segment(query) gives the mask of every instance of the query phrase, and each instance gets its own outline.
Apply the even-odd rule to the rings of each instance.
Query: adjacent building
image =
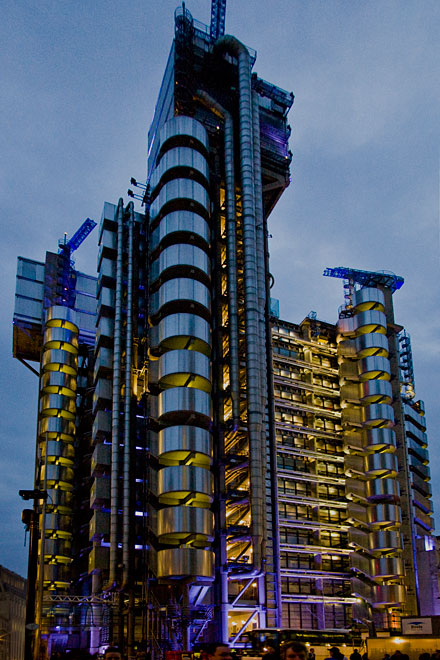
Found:
[[[1,660],[23,660],[24,654],[25,628],[26,594],[26,579],[0,565],[0,656]]]
[[[351,269],[333,269],[329,274],[345,279],[346,303],[336,326],[308,316],[300,325],[278,319],[271,302],[267,219],[290,180],[287,117],[294,96],[251,73],[256,54],[232,36],[225,36],[215,15],[210,29],[194,20],[185,7],[176,11],[174,40],[149,134],[148,173],[145,184],[132,181],[143,208],[138,213],[131,202],[105,203],[99,230],[98,272],[95,278],[76,271],[70,256],[91,229],[90,222],[42,263],[19,258],[14,331],[14,355],[25,363],[39,361],[40,404],[33,520],[38,542],[31,557],[36,619],[41,625],[34,644],[47,640],[49,651],[80,647],[96,651],[113,640],[125,646],[131,656],[137,644],[153,653],[188,648],[213,637],[241,645],[250,630],[268,627],[347,631],[399,628],[400,615],[419,613],[419,542],[430,548],[432,524],[423,404],[415,401],[409,336],[394,321],[392,296],[403,278]]]

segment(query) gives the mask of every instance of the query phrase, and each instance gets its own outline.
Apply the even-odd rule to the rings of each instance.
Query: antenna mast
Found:
[[[212,40],[216,41],[217,39],[225,34],[225,22],[226,4],[226,0],[212,0],[211,7],[211,16],[210,35]]]

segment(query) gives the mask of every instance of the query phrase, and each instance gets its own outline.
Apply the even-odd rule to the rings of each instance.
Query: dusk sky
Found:
[[[292,181],[269,220],[271,268],[275,278],[274,296],[280,299],[281,318],[298,323],[313,309],[319,318],[334,323],[343,300],[342,281],[321,276],[329,265],[372,270],[390,270],[406,279],[403,288],[394,294],[396,322],[406,327],[411,336],[415,369],[416,397],[426,401],[435,510],[440,515],[440,464],[438,396],[439,348],[439,213],[440,1],[431,0],[227,0],[226,31],[258,51],[254,70],[260,77],[296,94],[289,118],[292,129]],[[117,202],[120,195],[127,199],[130,177],[146,179],[147,134],[173,36],[175,0],[4,0],[0,33],[2,48],[1,159],[1,311],[1,393],[0,564],[25,576],[27,560],[21,511],[27,504],[19,499],[18,489],[33,487],[38,384],[36,376],[11,357],[16,263],[17,255],[43,261],[47,250],[54,251],[65,231],[70,238],[87,216],[99,221],[104,201]],[[96,228],[76,254],[76,268],[95,275],[98,232]],[[196,19],[209,24],[211,0],[187,0],[186,6]]]

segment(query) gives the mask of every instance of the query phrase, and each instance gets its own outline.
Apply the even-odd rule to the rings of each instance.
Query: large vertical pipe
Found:
[[[234,163],[234,143],[233,122],[231,114],[227,111],[214,99],[204,91],[200,90],[196,93],[210,107],[224,118],[225,181],[226,199],[227,256],[228,295],[229,311],[228,317],[229,331],[230,379],[230,385],[232,404],[232,412],[234,429],[238,427],[240,419],[239,363],[238,316],[237,277],[236,234],[235,170]]]
[[[256,248],[253,155],[253,122],[250,69],[250,58],[246,47],[233,37],[226,35],[216,42],[221,47],[234,53],[238,58],[239,78],[240,156],[243,212],[244,285],[245,292],[246,346],[247,402],[249,439],[253,561],[255,569],[261,568],[262,552],[262,544],[264,537],[264,491],[261,438],[262,416],[260,386],[260,359],[258,283]]]
[[[261,434],[262,480],[263,488],[265,488],[266,460],[266,447],[267,443],[265,417],[267,405],[267,391],[268,387],[267,376],[267,366],[264,358],[266,345],[265,318],[264,312],[266,305],[266,273],[265,250],[264,221],[262,191],[260,128],[260,121],[258,97],[257,93],[253,90],[252,95],[253,127],[253,152],[255,223],[256,239],[256,251],[258,286],[258,325],[260,348],[260,366],[259,370],[260,378],[260,392],[262,417]],[[265,594],[265,581],[263,577],[259,579],[258,595],[260,610],[259,626],[266,627]],[[264,532],[263,539],[263,552],[267,558],[267,551],[264,541],[268,536]]]
[[[130,573],[130,499],[131,482],[130,467],[131,455],[130,426],[131,418],[130,411],[131,407],[132,355],[132,325],[133,303],[133,235],[134,215],[133,202],[128,205],[129,216],[128,221],[128,247],[127,270],[127,310],[125,351],[126,355],[125,364],[124,412],[124,450],[123,473],[123,583],[125,587],[129,581]]]
[[[119,472],[119,447],[120,405],[120,381],[121,359],[121,329],[122,307],[122,272],[123,250],[123,201],[120,197],[117,209],[117,250],[115,309],[114,332],[113,377],[112,400],[112,441],[111,464],[111,501],[110,524],[110,555],[109,586],[114,585],[116,578],[117,551],[118,545],[118,510],[119,490],[118,486]]]
[[[254,191],[256,234],[256,253],[257,263],[258,285],[259,329],[261,356],[265,355],[265,346],[266,340],[264,311],[266,304],[266,274],[265,251],[264,220],[262,192],[261,157],[260,136],[260,121],[258,95],[254,90],[252,96],[253,120],[253,154],[254,176]],[[261,359],[260,373],[261,393],[262,408],[263,414],[266,408],[267,400],[267,372],[265,366],[265,361]],[[263,427],[263,442],[265,439],[265,430]]]
[[[133,305],[133,246],[134,212],[133,203],[128,204],[128,236],[127,281],[127,304],[125,360],[124,416],[124,452],[123,475],[123,587],[129,587],[129,600],[127,630],[127,650],[129,658],[133,655],[134,633],[134,594],[131,582],[130,533],[130,519],[131,509],[130,504],[131,480],[131,405],[132,383],[132,327]]]

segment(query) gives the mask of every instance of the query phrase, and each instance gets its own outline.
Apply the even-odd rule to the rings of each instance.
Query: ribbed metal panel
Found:
[[[70,571],[68,567],[63,564],[46,564],[44,567],[44,581],[53,583],[54,582],[63,583],[63,586],[70,586]]]
[[[366,435],[367,441],[367,447],[371,450],[380,450],[389,447],[396,447],[396,437],[395,433],[392,429],[388,428],[384,428],[382,429],[372,429],[368,430]]]
[[[78,351],[78,333],[68,328],[56,327],[50,327],[45,329],[44,336],[44,349],[62,349],[76,354]]]
[[[171,466],[162,468],[158,474],[158,486],[157,491],[160,502],[177,505],[192,498],[192,503],[197,506],[209,505],[213,499],[213,479],[210,471],[201,467],[193,466]]]
[[[381,428],[394,426],[394,411],[391,405],[379,403],[381,404],[373,404],[366,406],[365,411],[364,426],[368,428],[376,427]]]
[[[377,585],[374,589],[373,603],[376,607],[381,606],[383,607],[398,606],[405,602],[405,589],[404,585],[394,584],[392,585]]]
[[[390,381],[377,379],[378,380],[369,380],[361,383],[359,387],[360,399],[364,404],[375,403],[384,403],[389,404],[392,400],[392,387]]]
[[[366,485],[367,489],[367,496],[369,501],[384,500],[383,499],[397,501],[399,498],[399,487],[398,483],[395,479],[387,478],[375,479],[367,481]]]
[[[393,530],[378,530],[371,533],[370,538],[370,549],[373,551],[391,552],[401,547],[401,537],[400,532]]]
[[[391,369],[389,359],[379,356],[362,358],[358,363],[358,372],[361,381],[372,379],[384,379],[389,380],[391,376]]]
[[[70,397],[68,397],[61,395],[49,394],[47,395],[43,395],[40,399],[40,414],[43,416],[57,416],[72,420],[75,419],[76,411],[76,401]]]
[[[188,460],[188,456],[194,464],[200,464],[209,465],[212,460],[212,436],[207,430],[193,426],[171,426],[159,432],[158,439],[158,453],[160,462],[172,465],[174,461]]]
[[[354,343],[357,356],[359,358],[370,356],[380,355],[387,358],[389,351],[388,338],[384,334],[377,332],[372,333],[368,333],[361,335],[355,339]]]
[[[377,475],[385,475],[389,472],[393,475],[397,475],[397,460],[394,453],[384,452],[386,453],[375,453],[366,457],[366,471],[369,476]]]
[[[152,234],[151,243],[151,249],[154,250],[165,237],[170,241],[174,238],[171,236],[175,233],[174,242],[183,242],[183,239],[191,240],[191,236],[197,237],[198,240],[203,242],[208,249],[210,242],[210,229],[206,220],[201,216],[196,213],[184,210],[170,212],[162,218],[158,226]]]
[[[66,488],[73,489],[73,485],[74,471],[69,467],[62,466],[48,463],[47,468],[47,480],[49,487],[58,482]],[[44,479],[45,468],[43,464],[41,472],[42,476],[42,482]]]
[[[404,573],[403,560],[399,557],[384,557],[371,560],[371,575],[377,578],[391,579],[401,577]]]
[[[193,415],[205,418],[209,423],[211,414],[211,398],[209,394],[200,390],[181,387],[177,387],[166,390],[159,394],[158,400],[159,414],[159,418],[168,417],[170,423],[178,424],[180,418],[188,418]],[[181,419],[182,423],[185,420]]]
[[[355,292],[354,295],[353,305],[356,310],[360,311],[372,309],[380,309],[380,311],[384,311],[385,303],[384,293],[379,288],[366,287]]]
[[[191,388],[195,388],[207,392],[211,392],[211,374],[210,361],[208,357],[196,351],[182,350],[170,350],[159,358],[159,371],[158,376],[161,387],[179,387],[183,386]]]
[[[153,315],[159,312],[162,306],[171,303],[186,301],[191,309],[191,305],[200,305],[209,312],[210,310],[210,293],[208,288],[200,282],[189,278],[174,278],[164,283],[157,292],[153,294],[151,301],[151,311]]]
[[[385,313],[375,310],[360,312],[354,316],[354,326],[357,335],[373,332],[376,332],[385,334],[387,325]]]
[[[56,458],[60,458],[64,460],[66,465],[73,464],[74,458],[74,449],[73,445],[63,442],[52,440],[48,440],[48,442],[44,444],[43,451],[43,455],[47,453],[48,457]]]
[[[46,327],[64,327],[78,333],[79,329],[76,320],[76,313],[73,309],[63,306],[52,306],[46,310]]]
[[[71,524],[72,520],[70,516],[53,513],[50,513],[45,515],[45,523],[46,531],[51,530],[63,532],[66,538],[70,538],[72,536],[71,531]]]
[[[161,189],[158,196],[151,205],[150,210],[150,219],[153,222],[164,206],[178,200],[180,205],[187,199],[188,206],[187,210],[191,211],[191,205],[196,203],[205,209],[208,215],[210,204],[209,196],[204,186],[193,180],[181,178],[172,180],[166,183]]]
[[[158,565],[157,572],[159,578],[172,578],[192,576],[207,579],[214,579],[214,564],[213,560],[214,556],[212,552],[207,550],[184,547],[177,549],[168,549],[159,551],[157,554]]]
[[[71,548],[71,539],[63,539],[45,539],[45,556],[61,556],[70,558]]]
[[[186,136],[193,140],[197,140],[207,151],[209,147],[209,142],[207,133],[202,124],[195,120],[187,116],[179,115],[166,122],[161,129],[160,134],[160,139],[161,147],[163,148],[168,140],[176,136]]]
[[[190,506],[175,506],[158,510],[157,529],[159,540],[164,543],[183,543],[199,541],[205,545],[213,540],[214,532],[214,518],[213,514],[209,509]]]
[[[72,506],[74,502],[73,497],[73,490],[62,489],[58,488],[48,488],[48,499],[51,505],[55,507],[59,507],[63,509],[62,513],[70,513]]]
[[[154,349],[160,345],[162,349],[178,349],[195,350],[210,356],[211,334],[209,323],[204,319],[194,314],[180,313],[182,314],[171,314],[162,319],[158,325],[150,331],[151,344]]]
[[[40,420],[39,431],[40,439],[53,438],[58,438],[66,442],[71,442],[74,437],[76,428],[74,422],[60,417],[46,417]]]
[[[60,372],[53,372],[49,371],[44,373],[43,374],[41,380],[41,391],[47,394],[61,394],[66,396],[75,397],[76,395],[76,390],[77,386],[76,379],[73,375]]]
[[[67,374],[76,375],[78,368],[78,362],[77,357],[75,354],[62,350],[52,349],[50,350],[44,351],[41,364],[43,371],[59,371],[67,373]]]
[[[198,171],[205,178],[207,183],[209,182],[209,167],[205,157],[200,152],[188,147],[175,147],[165,152],[158,165],[155,169],[150,180],[150,187],[153,195],[156,187],[165,173],[169,170],[175,168],[180,168],[184,167],[189,169]]]
[[[198,274],[208,280],[210,279],[210,261],[205,251],[198,247],[183,243],[185,244],[175,244],[165,248],[156,261],[151,265],[151,281],[153,284],[159,276],[163,277],[168,269],[179,270],[183,273],[185,271],[191,272],[191,275]]]
[[[370,529],[377,529],[381,527],[401,525],[401,514],[400,507],[395,504],[385,503],[377,505],[368,509],[368,514]]]

